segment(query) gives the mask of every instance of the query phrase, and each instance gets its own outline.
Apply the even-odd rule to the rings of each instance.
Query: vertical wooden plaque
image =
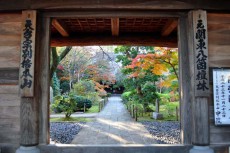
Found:
[[[23,11],[22,14],[22,21],[21,40],[21,55],[20,66],[19,79],[19,83],[20,93],[21,97],[33,97],[34,95],[34,75],[35,55],[35,44],[36,24],[36,11],[33,11],[29,10],[27,11]]]
[[[197,11],[193,11],[193,38],[194,42],[193,46],[194,54],[194,65],[195,69],[194,71],[194,75],[195,81],[194,79],[195,85],[194,84],[195,91],[195,96],[198,97],[209,97],[210,95],[209,84],[209,80],[208,51],[208,37],[207,32],[208,34],[207,27],[207,18],[206,11],[199,10]]]

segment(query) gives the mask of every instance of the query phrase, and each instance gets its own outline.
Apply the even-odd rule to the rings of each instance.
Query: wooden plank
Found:
[[[19,116],[18,118],[6,119],[1,119],[0,125],[0,129],[2,129],[7,130],[7,129],[9,130],[5,132],[5,133],[7,136],[9,132],[12,131],[16,132],[20,132],[20,121]],[[3,130],[0,130],[1,131]]]
[[[215,32],[222,32],[224,28],[225,31],[230,31],[230,24],[225,24],[217,23],[215,24],[208,24],[208,32],[212,33]]]
[[[8,119],[19,118],[20,114],[20,107],[16,106],[8,106],[4,107],[0,107],[0,119]]]
[[[69,35],[67,28],[64,22],[61,22],[61,20],[53,19],[52,22],[52,24],[57,31],[64,37],[68,37]]]
[[[229,127],[225,127],[221,126],[223,127],[220,126],[218,127],[213,124],[213,125],[210,126],[210,133],[230,133],[230,128]]]
[[[213,55],[220,56],[226,56],[230,55],[228,50],[230,46],[230,42],[228,45],[223,45],[209,44],[209,55],[215,56]]]
[[[12,23],[10,24],[17,22],[21,22],[21,13],[0,13],[0,23]]]
[[[34,98],[21,98],[21,102],[20,117],[21,123],[20,121],[20,125],[21,133],[20,131],[21,136],[20,143],[22,146],[33,146],[38,144],[38,106]]]
[[[230,14],[224,13],[208,13],[207,16],[208,24],[230,24]]]
[[[221,45],[228,44],[228,43],[230,39],[230,35],[229,37],[230,33],[230,30],[228,30],[222,29],[221,33],[219,32],[213,32],[209,31],[210,36],[208,37],[210,42],[210,44],[217,44]],[[221,41],[222,39],[222,43]],[[221,40],[218,40],[219,39]]]
[[[0,94],[0,107],[14,106],[18,106],[19,108],[20,104],[20,96],[19,98],[18,94]]]
[[[0,68],[0,84],[18,84],[19,70],[18,68]]]
[[[101,45],[131,45],[148,46],[152,46],[173,47],[173,48],[177,47],[177,39],[176,37],[168,38],[169,37],[163,38],[159,37],[155,36],[156,37],[144,35],[131,35],[127,36],[123,35],[118,37],[107,36],[99,35],[101,36],[96,35],[98,36],[82,36],[63,38],[65,37],[59,37],[51,38],[51,45],[52,47],[59,46],[82,46]]]
[[[0,46],[0,68],[19,68],[20,58],[20,47],[18,46]]]
[[[161,31],[161,36],[167,36],[171,34],[176,28],[178,24],[177,20],[173,20],[171,21],[170,21],[167,23],[166,24],[163,28],[162,33]]]
[[[0,33],[0,47],[3,46],[20,46],[21,39],[21,35],[12,35],[8,34],[10,35],[5,35]]]
[[[229,67],[230,63],[229,60],[229,56],[228,59],[214,60],[211,59],[210,63],[209,64],[210,67],[220,67],[218,68],[225,67]]]
[[[228,59],[230,58],[229,50],[230,44],[230,14],[226,14],[220,13],[219,14],[215,13],[208,13],[207,17],[208,19],[208,28],[209,36],[208,34],[209,44],[209,55],[210,59],[209,64],[210,67],[229,67],[230,63]]]
[[[9,142],[13,144],[18,144],[20,139],[20,132],[17,132],[7,131],[7,134],[6,131],[2,131],[4,132],[0,132],[1,140],[0,138],[0,143],[4,143]],[[2,151],[3,153],[3,148]],[[6,152],[8,153],[8,151]]]
[[[21,33],[21,22],[3,22],[5,23],[0,23],[0,34],[7,35],[11,35],[9,34],[14,35],[20,35]]]
[[[190,69],[194,66],[189,63],[190,59],[189,51],[188,44],[189,46],[188,35],[188,22],[187,15],[186,15],[179,18],[178,29],[178,37],[179,61],[179,69],[180,67],[179,76],[179,81],[180,104],[180,112],[181,132],[181,143],[184,144],[191,144],[192,142],[192,108],[191,110],[193,98],[191,94],[192,89],[192,85],[191,83],[193,79],[190,74]]]
[[[39,143],[42,144],[48,144],[50,139],[49,136],[49,101],[50,81],[50,75],[49,77],[50,71],[49,73],[50,69],[49,67],[50,63],[50,27],[51,23],[50,18],[45,18],[47,17],[40,16],[39,19],[38,24],[40,28],[37,30],[39,30],[37,38],[39,43],[38,44],[36,50],[37,50],[36,55],[36,84],[36,90],[35,88],[36,96],[36,101],[39,105]]]
[[[229,139],[230,132],[227,132],[223,133],[211,133],[210,139],[210,143],[213,144],[229,144],[230,142],[230,137]]]
[[[0,94],[17,94],[18,95],[19,88],[18,85],[0,85]]]
[[[35,57],[35,44],[36,24],[36,11],[23,11],[22,14],[22,26],[21,49],[21,57],[20,64],[19,77],[19,81],[20,91],[21,97],[33,97],[34,95],[34,67],[35,61],[34,63]]]
[[[119,18],[111,18],[111,26],[112,36],[118,36],[119,34]]]

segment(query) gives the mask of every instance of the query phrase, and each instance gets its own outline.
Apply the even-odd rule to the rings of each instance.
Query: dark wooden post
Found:
[[[181,131],[181,143],[184,144],[192,144],[192,128],[191,130],[192,124],[192,110],[191,108],[193,99],[192,92],[192,83],[191,70],[193,66],[190,62],[189,63],[190,57],[189,53],[190,53],[188,46],[189,45],[188,36],[189,27],[188,22],[188,14],[186,13],[179,18],[178,27],[178,35],[179,39],[178,43],[179,55],[179,82],[180,96],[180,111]]]
[[[37,21],[37,35],[36,40],[37,38],[36,53],[36,68],[35,72],[36,78],[36,86],[35,90],[36,96],[36,100],[39,105],[38,112],[39,110],[39,144],[48,144],[50,140],[49,135],[49,104],[50,106],[49,100],[50,94],[49,96],[50,86],[50,70],[49,66],[50,60],[50,25],[51,25],[49,17],[45,17],[44,18],[42,14],[38,14]]]
[[[214,151],[209,148],[210,139],[209,141],[209,113],[208,99],[210,95],[209,83],[208,60],[208,53],[207,20],[207,16],[206,11],[200,10],[197,10],[189,12],[189,41],[190,59],[190,63],[195,67],[191,67],[192,89],[193,93],[192,112],[192,121],[193,127],[192,136],[192,143],[194,146],[190,151],[190,153],[199,153],[203,152],[208,153],[214,153]]]

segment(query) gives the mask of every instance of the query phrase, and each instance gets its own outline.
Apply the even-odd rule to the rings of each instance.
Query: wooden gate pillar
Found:
[[[192,134],[192,143],[194,146],[190,151],[190,153],[214,153],[212,149],[209,148],[209,142],[210,144],[209,136],[210,132],[209,131],[209,109],[208,100],[210,96],[209,80],[208,53],[208,39],[207,34],[208,36],[207,25],[207,16],[206,11],[200,10],[196,10],[189,12],[188,23],[189,35],[188,39],[189,43],[190,59],[191,68],[192,86],[193,101],[192,102],[192,123],[193,127]]]
[[[35,97],[36,97],[34,90],[34,88],[36,77],[34,72],[35,68],[35,47],[36,41],[35,43],[36,31],[36,22],[37,12],[33,10],[27,10],[22,12],[22,16],[21,51],[21,59],[20,63],[19,82],[20,94],[21,98],[20,115],[20,136],[21,134],[20,145],[21,147],[15,153],[38,153],[40,152],[37,147],[39,138],[38,131],[38,104]]]
[[[180,84],[179,82],[180,96],[180,111],[181,131],[181,143],[184,144],[192,144],[192,128],[191,130],[192,124],[192,108],[191,110],[192,104],[192,98],[193,98],[191,90],[192,90],[191,86],[192,80],[190,72],[190,70],[192,66],[190,62],[189,63],[190,58],[190,54],[188,46],[189,42],[188,41],[188,15],[187,13],[181,16],[180,16],[178,24],[178,40],[179,40],[178,44],[179,54],[179,69],[180,67],[179,74],[179,78]]]

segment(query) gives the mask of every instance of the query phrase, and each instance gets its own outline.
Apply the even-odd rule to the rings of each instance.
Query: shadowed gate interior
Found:
[[[188,61],[187,42],[182,43],[178,40],[187,40],[186,23],[185,16],[174,12],[163,13],[159,12],[127,11],[103,12],[96,11],[94,12],[47,12],[39,15],[38,24],[41,24],[41,28],[37,34],[40,44],[38,48],[40,57],[37,61],[39,82],[37,90],[39,90],[40,111],[39,122],[39,144],[45,144],[49,143],[49,98],[49,61],[49,54],[50,47],[63,46],[78,46],[101,45],[126,45],[149,46],[157,46],[179,48],[180,74],[180,82],[184,87],[188,86],[189,82],[182,79],[187,77],[189,74],[188,69],[182,68],[186,65],[189,65]],[[184,109],[190,107],[189,101],[184,102],[184,98],[189,98],[188,92],[182,91],[187,89],[185,88],[180,88],[182,94],[181,99],[181,113],[180,117],[181,121],[181,139],[183,144],[191,144],[191,124],[189,115],[191,114],[191,109],[187,109],[185,114],[183,111]]]
[[[154,46],[177,48],[177,29],[178,19],[175,17],[166,18],[162,17],[123,17],[79,17],[81,18],[76,17],[53,18],[51,22],[51,46],[82,46],[90,44],[91,45],[132,45],[149,45]],[[130,138],[126,137],[114,133],[118,139],[113,138],[109,135],[104,144],[117,143],[116,140],[129,140]],[[85,136],[90,138],[83,143],[92,144],[99,143],[105,137],[106,131],[98,129],[100,131],[104,131],[101,137],[93,141],[91,140],[95,137]],[[127,144],[134,143],[134,144],[139,143],[141,144],[145,141],[140,141],[142,137],[148,138],[144,134],[139,133],[141,136],[138,142],[136,138],[131,138],[134,142],[128,141],[126,142]],[[82,144],[81,140],[76,141],[76,139],[74,143]],[[83,136],[78,136],[78,139],[83,139]],[[142,132],[139,128],[138,132]],[[103,124],[102,127],[107,126]],[[112,142],[108,143],[110,139]],[[124,141],[120,142],[124,144]],[[93,128],[93,125],[90,126]],[[114,125],[117,123],[113,123]],[[113,131],[107,132],[109,133]],[[124,132],[127,133],[128,131]]]

